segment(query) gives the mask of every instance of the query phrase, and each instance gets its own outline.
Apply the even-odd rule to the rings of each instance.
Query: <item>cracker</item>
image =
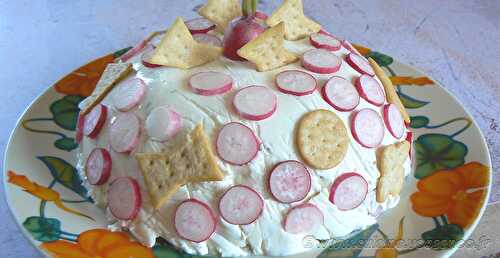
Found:
[[[107,65],[92,94],[83,101],[79,106],[81,110],[80,114],[84,115],[88,114],[91,110],[105,98],[114,87],[119,82],[129,75],[133,69],[132,68],[131,64],[121,63],[112,63]]]
[[[347,152],[349,143],[349,139],[346,128],[340,118],[334,113],[330,111],[320,109],[308,113],[302,117],[297,128],[296,137],[297,144],[300,154],[307,164],[317,169],[329,169],[338,165],[344,158]]]
[[[384,202],[390,196],[398,196],[403,186],[404,178],[404,163],[407,158],[410,147],[410,143],[406,141],[403,141],[398,143],[393,144],[383,147],[378,160],[378,166],[381,174],[377,182],[376,197],[377,202]]]
[[[282,22],[277,25],[268,29],[256,38],[246,44],[237,51],[238,55],[254,63],[259,71],[266,71],[274,69],[295,61],[297,60],[297,56],[287,50],[284,46],[284,25]]]
[[[237,17],[242,16],[242,9],[240,4],[240,0],[208,0],[206,4],[199,10],[199,14],[204,17],[216,24],[216,28],[219,32],[223,32],[228,25],[233,19]]]
[[[321,26],[317,23],[306,17],[303,11],[303,7],[302,0],[285,0],[281,6],[265,21],[270,26],[275,26],[281,22],[285,22],[285,38],[288,40],[298,40],[317,32],[321,31]]]
[[[387,99],[388,102],[396,105],[398,108],[406,123],[410,123],[410,117],[400,99],[397,93],[395,88],[390,79],[384,72],[380,66],[371,58],[367,58],[370,63],[376,75],[380,80],[382,83],[384,87]]]
[[[175,22],[169,30],[165,34],[158,46],[151,57],[150,62],[154,64],[185,69],[190,68],[204,64],[213,60],[220,56],[222,52],[222,48],[206,44],[199,43],[195,41],[185,24],[181,18],[177,18]]]
[[[192,183],[208,181],[217,181],[222,180],[224,176],[218,166],[207,137],[203,131],[203,125],[198,125],[188,136],[186,143],[170,153],[149,153],[136,154],[137,159],[154,206],[158,209],[173,194],[177,191],[180,186],[187,183]]]

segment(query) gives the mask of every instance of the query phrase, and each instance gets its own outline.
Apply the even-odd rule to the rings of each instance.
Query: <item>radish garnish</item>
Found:
[[[322,90],[322,95],[326,102],[336,109],[340,111],[350,111],[357,107],[360,101],[359,95],[355,87],[350,82],[345,79],[341,77],[334,76],[329,79],[326,83]]]
[[[364,201],[368,191],[368,185],[366,180],[360,175],[353,172],[343,174],[336,179],[331,187],[329,199],[332,203],[336,205],[339,210],[349,210],[353,209],[357,207]]]
[[[341,40],[341,43],[343,47],[352,53],[359,55],[357,56],[362,56],[362,54],[348,41],[344,39],[345,40]]]
[[[257,121],[265,119],[269,117],[276,111],[277,105],[277,98],[275,94],[268,88],[263,86],[248,86],[238,91],[234,97],[233,101],[233,105],[238,113],[242,118],[250,120]]]
[[[89,155],[86,162],[85,169],[86,174],[88,182],[92,185],[101,185],[107,182],[111,173],[112,164],[112,160],[110,154],[106,149],[100,148],[95,148]]]
[[[83,124],[83,131],[84,135],[89,137],[90,138],[95,139],[98,135],[103,127],[107,119],[107,115],[108,111],[107,107],[101,104],[100,104],[96,106],[86,115],[85,115]]]
[[[323,214],[320,209],[316,206],[307,202],[306,204],[302,204],[292,208],[288,213],[285,219],[284,224],[284,228],[288,233],[295,234],[313,232],[320,226],[324,223],[324,219]]]
[[[84,117],[80,112],[78,115],[76,127],[75,140],[78,144],[83,140],[84,132]]]
[[[195,34],[206,33],[212,30],[216,27],[212,22],[205,18],[194,18],[196,19],[192,19],[185,22],[186,26],[192,34]]]
[[[152,56],[155,50],[156,49],[152,46],[148,46],[144,51],[144,52],[141,56],[141,61],[144,66],[150,68],[157,68],[162,66],[160,65],[150,63],[151,56]]]
[[[246,164],[255,158],[260,148],[260,144],[257,138],[252,131],[246,126],[240,123],[233,122],[227,124],[222,127],[217,137],[216,144],[216,149],[219,156],[222,160],[235,165],[242,165]]]
[[[298,161],[291,160],[289,161],[285,161],[278,164],[273,168],[269,177],[269,189],[274,198],[280,202],[285,203],[291,203],[303,200],[309,192],[311,187],[311,176],[305,165]]]
[[[140,209],[142,202],[141,196],[140,187],[136,179],[129,177],[118,177],[110,184],[107,193],[107,200],[109,209],[113,216],[121,220],[129,220],[134,219],[137,215]]]
[[[173,138],[180,130],[182,126],[182,121],[180,115],[176,112],[167,106],[161,106],[152,110],[148,116],[146,120],[145,125],[146,131],[149,136],[155,140],[162,141],[166,141]]]
[[[236,185],[227,190],[220,199],[219,204],[219,211],[221,215],[228,223],[236,225],[248,225],[255,221],[262,213],[264,202],[263,198],[253,189],[244,185]]]
[[[335,73],[341,68],[342,60],[334,54],[326,50],[322,49],[311,49],[304,53],[302,59],[302,64],[304,68],[312,72],[323,74]]]
[[[146,93],[146,88],[145,84],[141,79],[135,78],[129,78],[118,85],[113,91],[112,98],[112,102],[115,108],[120,111],[125,112],[130,110],[136,107],[143,99]]]
[[[313,46],[317,48],[324,49],[331,51],[337,51],[341,49],[341,42],[337,39],[329,35],[322,33],[315,33],[310,36],[310,41]]]
[[[388,104],[383,107],[384,120],[385,124],[389,131],[395,138],[400,139],[403,135],[405,130],[405,126],[404,121],[400,112],[396,105],[392,104]]]
[[[376,79],[366,74],[362,74],[355,82],[356,87],[361,97],[365,99],[368,102],[376,106],[380,106],[384,103],[386,98],[383,90],[381,86]]]
[[[366,74],[372,76],[374,76],[374,71],[371,66],[366,60],[365,58],[361,56],[354,53],[350,53],[346,56],[345,60],[353,69],[362,74]]]
[[[290,70],[284,71],[279,73],[276,77],[276,84],[279,90],[284,93],[293,95],[298,96],[302,96],[310,94],[314,92],[317,86],[317,81],[313,76],[308,73],[298,70]]]
[[[188,199],[180,203],[175,210],[174,221],[175,230],[180,237],[187,240],[198,243],[202,242],[210,238],[216,229],[216,219],[214,214],[208,205],[196,199]]]
[[[406,137],[406,139],[404,139],[410,143],[410,145],[409,156],[410,160],[413,160],[413,133],[412,131],[408,131]]]
[[[197,94],[207,96],[222,94],[232,89],[233,81],[232,77],[226,74],[218,72],[211,71],[209,72],[200,72],[193,75],[189,80],[189,85],[193,91]]]
[[[258,11],[256,11],[254,15],[255,15],[255,17],[259,19],[264,21],[267,20],[268,16],[268,15],[262,12]]]
[[[209,34],[194,34],[193,36],[194,40],[200,43],[210,44],[211,45],[219,47],[222,47],[223,44],[221,38],[220,40],[217,36]]]
[[[126,62],[133,57],[143,51],[146,46],[147,46],[148,42],[147,40],[144,40],[140,42],[140,43],[129,50],[120,57],[120,59],[122,62]]]
[[[373,148],[378,147],[381,143],[383,139],[384,135],[384,126],[381,118],[379,114],[375,111],[371,109],[366,108],[359,111],[352,116],[351,123],[351,129],[353,136],[359,144],[367,148]]]
[[[120,153],[127,153],[131,151],[136,147],[139,142],[140,135],[141,131],[141,122],[139,118],[133,113],[119,113],[111,125],[110,132],[110,144],[113,150]]]

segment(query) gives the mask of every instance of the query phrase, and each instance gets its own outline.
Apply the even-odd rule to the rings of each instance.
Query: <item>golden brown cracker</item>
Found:
[[[404,163],[408,157],[410,147],[410,143],[406,141],[403,141],[398,143],[393,144],[383,147],[378,160],[378,166],[381,174],[377,183],[376,198],[377,202],[384,202],[390,196],[398,196],[403,186],[404,178]]]
[[[216,28],[219,32],[223,32],[231,21],[237,17],[242,16],[242,9],[240,4],[240,0],[208,0],[206,4],[199,10],[199,14],[204,17],[216,24]]]
[[[270,26],[274,26],[280,23],[280,22],[284,22],[285,26],[285,38],[288,40],[298,40],[317,32],[321,29],[322,26],[308,18],[304,15],[303,6],[302,0],[285,0],[282,4],[265,22]]]

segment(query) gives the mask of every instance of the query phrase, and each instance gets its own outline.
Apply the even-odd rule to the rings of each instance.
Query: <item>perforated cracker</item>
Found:
[[[320,31],[321,27],[319,24],[306,17],[303,11],[303,5],[302,0],[285,0],[281,6],[265,21],[270,26],[274,26],[280,23],[280,22],[284,22],[285,26],[285,38],[288,40],[296,40],[301,39],[312,34]]]
[[[208,0],[206,4],[199,10],[199,14],[204,17],[216,24],[216,29],[222,33],[228,25],[233,19],[237,17],[242,16],[242,9],[240,4],[240,0]]]
[[[408,157],[408,153],[410,148],[410,143],[406,141],[403,141],[398,143],[393,144],[383,147],[383,148],[378,159],[378,166],[381,174],[377,182],[376,197],[377,202],[384,202],[390,196],[398,196],[403,186],[404,178],[404,163]]]

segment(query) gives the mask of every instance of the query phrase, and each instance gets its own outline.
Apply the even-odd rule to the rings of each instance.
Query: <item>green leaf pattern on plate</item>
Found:
[[[53,116],[54,122],[59,126],[64,129],[73,131],[76,129],[76,125],[79,111],[78,105],[83,99],[82,97],[69,95],[63,97],[63,98],[52,103],[50,110]]]
[[[375,224],[356,234],[351,237],[336,243],[330,246],[322,252],[320,254],[317,258],[323,258],[346,257],[357,257],[361,252],[373,233],[377,230],[379,226],[378,224]]]
[[[422,233],[422,237],[426,242],[426,246],[436,250],[450,249],[462,239],[464,235],[464,231],[460,226],[453,224],[448,224],[446,225],[442,225],[435,228],[426,232]]]
[[[86,188],[82,185],[82,181],[75,167],[70,164],[64,160],[56,157],[46,156],[41,156],[43,157],[38,157],[48,168],[50,172],[56,181],[73,191],[84,198],[87,198],[87,192]]]
[[[51,218],[46,218],[34,216],[27,218],[23,223],[24,228],[33,236],[33,238],[41,242],[49,242],[57,240],[60,238],[60,230],[61,224],[59,220]]]

